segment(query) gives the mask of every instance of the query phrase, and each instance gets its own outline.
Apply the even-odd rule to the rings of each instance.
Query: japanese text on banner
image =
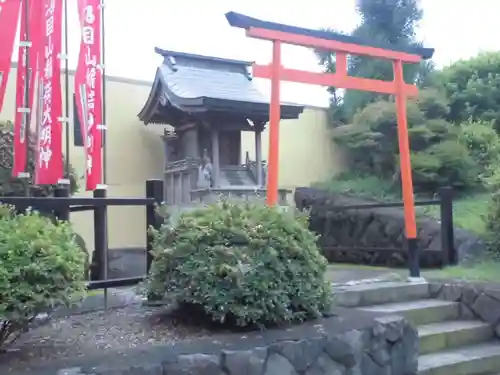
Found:
[[[83,120],[81,123],[84,128],[83,131],[86,162],[86,186],[87,190],[94,190],[97,185],[101,183],[102,167],[102,162],[101,143],[102,139],[101,130],[98,126],[102,124],[102,73],[99,65],[101,57],[101,25],[100,0],[80,0],[78,5],[82,8],[79,11],[82,27],[82,35],[79,60],[78,65],[75,86],[86,88],[83,92],[84,97],[77,101],[79,105],[85,108],[80,108],[79,113]],[[81,96],[78,89],[77,96]]]
[[[57,184],[63,176],[62,134],[62,127],[60,121],[62,113],[61,70],[60,58],[62,42],[62,0],[45,0],[44,19],[44,26],[43,61],[43,72],[41,82],[42,87],[41,110],[42,112],[38,135],[38,160],[36,172],[36,184]]]

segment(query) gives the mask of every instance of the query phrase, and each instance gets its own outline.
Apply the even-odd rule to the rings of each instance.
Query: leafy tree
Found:
[[[352,32],[352,36],[382,44],[397,46],[416,46],[420,45],[415,36],[415,29],[421,19],[423,14],[419,4],[419,0],[357,0],[357,10],[362,20],[360,25]],[[332,100],[332,111],[336,122],[344,122],[352,118],[356,111],[371,102],[386,98],[386,96],[374,93],[351,90],[346,90],[342,101]],[[387,80],[393,80],[393,71],[392,62],[359,56],[352,56],[349,61],[348,68],[349,75],[360,77]],[[419,65],[407,65],[404,70],[405,80],[408,82],[425,84],[428,80],[429,72],[433,70],[433,64],[426,62]],[[317,51],[320,64],[324,66],[325,71],[331,72],[335,71],[335,57],[323,51]],[[338,89],[330,89],[332,94],[338,97]]]
[[[443,89],[450,101],[450,112],[448,116],[448,120],[458,124],[470,121],[468,120],[487,122],[492,121],[497,131],[500,131],[500,52],[488,52],[469,59],[456,62],[438,72],[435,72],[432,76],[432,84],[439,89]]]
[[[414,180],[416,190],[432,193],[440,186],[447,184],[463,189],[470,187],[477,182],[478,164],[470,153],[466,143],[462,141],[460,128],[442,119],[448,112],[448,103],[438,90],[423,90],[419,98],[408,101],[408,116],[409,134],[412,150],[412,161]],[[399,186],[399,155],[395,103],[388,100],[379,100],[368,105],[354,116],[352,124],[338,127],[334,131],[334,141],[347,149],[352,169],[367,174],[394,180],[395,186]]]

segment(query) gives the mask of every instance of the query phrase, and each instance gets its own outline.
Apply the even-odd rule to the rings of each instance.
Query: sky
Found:
[[[161,58],[154,53],[154,47],[197,54],[269,63],[271,55],[271,43],[247,38],[243,30],[230,27],[223,15],[228,11],[234,11],[262,19],[314,29],[328,27],[344,32],[352,31],[360,21],[355,9],[355,0],[210,0],[140,0],[105,0],[106,74],[150,81],[154,79],[156,67],[161,63]],[[467,58],[483,51],[500,49],[500,25],[497,21],[500,10],[500,0],[421,0],[425,16],[418,31],[418,38],[424,41],[424,46],[436,48],[434,61],[439,68],[459,59]],[[324,88],[300,84],[282,83],[282,100],[303,104],[327,106],[328,96]],[[320,71],[316,58],[309,49],[287,45],[283,50],[282,64],[297,69]],[[79,39],[78,19],[76,11],[76,0],[67,0],[69,4],[69,46],[70,66],[75,68],[78,53]],[[257,83],[264,94],[268,94],[270,85],[262,81]]]

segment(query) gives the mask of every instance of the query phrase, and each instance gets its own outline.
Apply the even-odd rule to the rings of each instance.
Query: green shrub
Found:
[[[486,236],[488,247],[491,253],[500,258],[500,168],[498,167],[493,169],[491,176],[486,179],[487,187],[492,191],[486,224]]]
[[[154,252],[155,258],[147,284],[148,296],[177,302],[182,307],[203,311],[213,321],[241,326],[265,326],[288,323],[318,317],[330,304],[331,288],[324,279],[327,263],[317,247],[315,235],[308,230],[307,216],[293,210],[282,210],[251,202],[230,202],[224,199],[218,203],[182,214],[174,227],[165,223],[160,230],[155,231]]]
[[[452,186],[459,190],[463,190],[474,187],[478,182],[478,165],[469,153],[465,145],[457,140],[447,140],[436,144],[434,144],[423,151],[411,153],[411,157],[414,183],[416,191],[432,192],[436,192],[440,186]]]
[[[466,145],[471,155],[476,161],[480,169],[480,178],[483,181],[491,176],[495,167],[500,159],[500,137],[494,127],[493,122],[475,122],[469,121],[461,125],[460,139],[462,143]]]
[[[69,225],[62,222],[55,224],[48,219],[35,212],[28,211],[23,214],[16,215],[9,207],[0,206],[0,319],[3,324],[0,327],[0,350],[4,350],[18,338],[21,333],[27,330],[38,314],[49,311],[61,306],[67,306],[79,299],[85,290],[84,273],[84,257],[81,250],[75,242],[75,236]]]

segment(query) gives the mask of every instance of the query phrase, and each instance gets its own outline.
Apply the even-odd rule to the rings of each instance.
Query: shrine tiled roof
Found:
[[[152,119],[154,110],[160,105],[164,107],[170,106],[188,114],[212,111],[238,113],[247,117],[269,118],[269,102],[256,86],[251,75],[251,62],[218,58],[165,50],[157,48],[154,50],[165,59],[162,64],[157,70],[155,81],[148,101],[139,115],[140,120],[147,123]],[[286,119],[297,118],[303,110],[302,105],[282,103],[281,112],[281,118]]]

